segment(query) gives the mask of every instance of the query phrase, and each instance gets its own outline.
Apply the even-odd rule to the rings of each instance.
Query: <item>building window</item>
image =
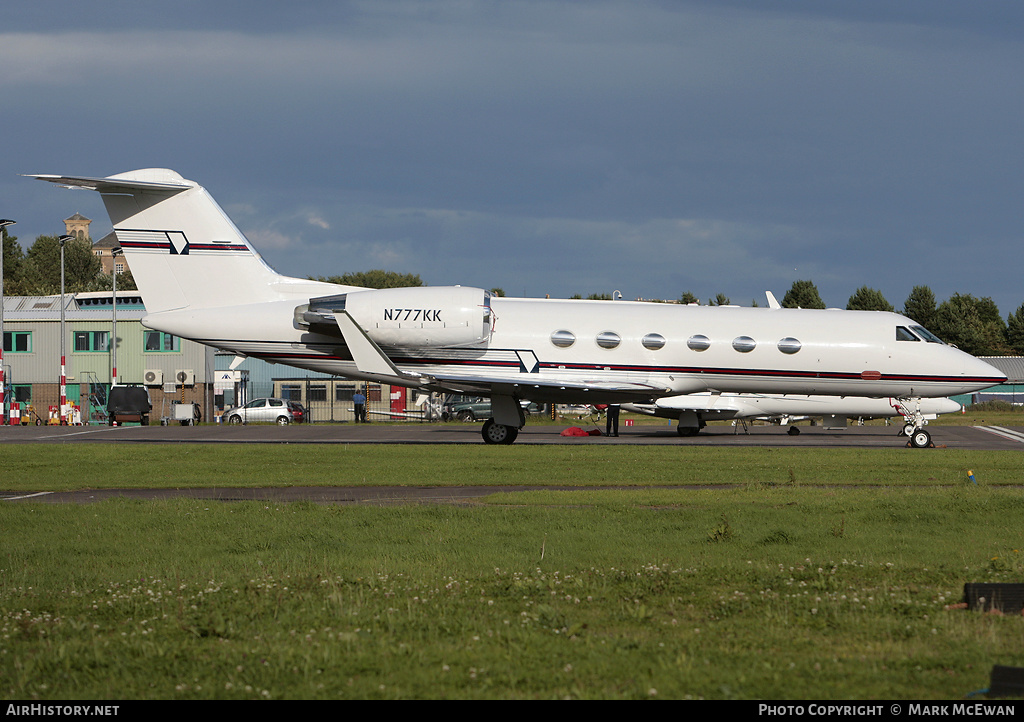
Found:
[[[74,334],[74,352],[107,352],[109,348],[109,332],[105,331],[76,331]]]
[[[307,390],[307,402],[327,402],[327,389],[325,384],[317,384],[315,385],[310,385]]]
[[[335,384],[335,401],[340,402],[351,402],[355,389],[354,385],[341,384]]]
[[[281,395],[284,400],[301,402],[302,398],[302,386],[299,384],[282,384],[281,389]]]
[[[31,331],[5,331],[3,334],[3,351],[6,353],[32,353]]]
[[[144,352],[176,352],[180,351],[180,341],[178,337],[159,331],[144,331]]]

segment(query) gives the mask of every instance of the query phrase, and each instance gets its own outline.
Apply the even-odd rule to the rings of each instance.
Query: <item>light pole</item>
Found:
[[[15,221],[7,219],[0,219],[0,425],[7,425],[7,419],[5,386],[5,379],[3,367],[3,341],[4,337],[3,322],[3,300],[4,296],[3,281],[3,247],[2,240],[6,233],[6,227],[10,225],[14,225]]]
[[[124,254],[120,248],[116,248],[111,251],[112,259],[113,301],[111,353],[112,364],[111,381],[111,389],[117,382],[117,293],[117,267],[116,258]]]
[[[73,236],[63,235],[58,238],[60,249],[60,281],[61,289],[60,312],[61,355],[60,366],[60,382],[59,423],[63,425],[65,417],[66,395],[66,359],[65,346],[66,342],[65,333],[65,274],[64,251],[65,244],[68,240],[72,240]]]

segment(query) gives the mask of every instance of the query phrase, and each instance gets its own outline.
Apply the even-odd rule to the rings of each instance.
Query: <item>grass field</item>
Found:
[[[972,470],[976,479],[990,485],[1020,483],[1024,476],[1024,454],[1012,451],[972,451],[956,449],[935,449],[920,453],[900,447],[885,449],[839,448],[818,451],[796,448],[744,448],[676,446],[613,446],[607,445],[493,446],[482,443],[457,447],[441,445],[300,445],[129,444],[3,445],[2,491],[31,491],[138,487],[155,488],[398,485],[439,486],[459,484],[539,484],[593,486],[629,485],[634,486],[726,484],[857,484],[926,486],[960,484]]]
[[[0,692],[6,699],[338,699],[386,698],[587,699],[956,699],[986,686],[992,664],[1024,665],[1024,619],[950,609],[970,581],[1024,582],[1024,455],[1013,452],[679,448],[663,447],[486,447],[260,446],[256,447],[71,445],[56,447],[5,445],[3,488],[28,490],[132,485],[173,486],[546,483],[634,487],[497,494],[473,505],[351,507],[291,504],[116,500],[84,506],[0,503]],[[713,483],[718,489],[653,488]]]

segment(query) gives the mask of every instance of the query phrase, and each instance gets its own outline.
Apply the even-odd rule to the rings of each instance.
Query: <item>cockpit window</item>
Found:
[[[918,341],[921,340],[908,329],[901,326],[896,328],[896,339],[899,341]]]
[[[930,343],[935,343],[944,344],[944,342],[939,338],[922,326],[912,326],[910,329]]]

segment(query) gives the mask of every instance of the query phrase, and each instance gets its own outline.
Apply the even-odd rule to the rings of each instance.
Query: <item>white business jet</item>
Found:
[[[496,298],[483,289],[456,286],[373,290],[286,277],[272,270],[202,186],[168,169],[144,169],[102,178],[48,175],[31,176],[51,183],[99,191],[147,308],[144,326],[239,354],[351,378],[432,391],[491,396],[493,416],[481,430],[486,442],[512,444],[525,421],[520,399],[544,403],[627,403],[705,391],[878,397],[912,399],[966,393],[1001,383],[1007,377],[990,365],[945,344],[907,318],[893,313],[769,308],[708,307],[616,301]]]
[[[639,404],[629,403],[620,405],[623,410],[663,418],[678,420],[677,432],[681,436],[694,436],[711,420],[726,420],[765,419],[784,425],[803,418],[833,417],[831,423],[837,426],[846,426],[847,418],[887,418],[899,416],[904,419],[903,433],[910,436],[922,425],[942,414],[959,412],[963,407],[954,400],[946,398],[920,398],[911,403],[889,398],[878,398],[802,395],[705,393],[662,398]],[[799,427],[792,425],[789,430],[790,435],[799,435]]]

